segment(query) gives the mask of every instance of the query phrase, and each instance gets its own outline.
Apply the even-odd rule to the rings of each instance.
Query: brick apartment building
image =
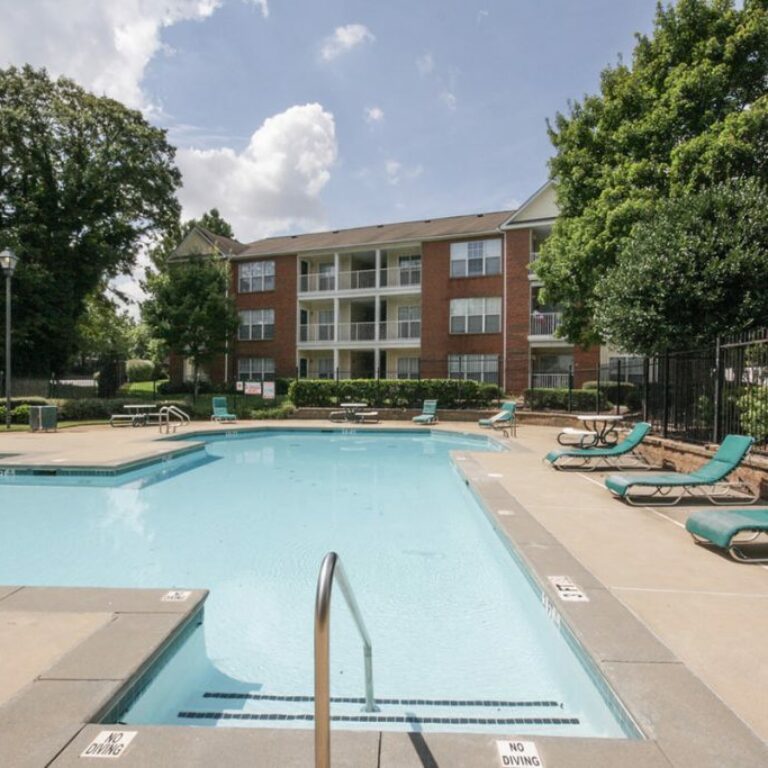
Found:
[[[335,378],[404,378],[459,377],[497,383],[514,394],[530,386],[566,386],[569,366],[584,370],[586,378],[599,362],[599,349],[581,350],[554,337],[561,317],[557,309],[539,302],[539,284],[531,266],[557,215],[553,187],[547,183],[516,211],[502,211],[270,238],[243,244],[196,227],[175,250],[175,259],[195,253],[211,253],[229,261],[231,289],[241,319],[232,351],[212,365],[208,375],[214,383],[282,377]],[[172,359],[171,376],[175,382],[190,375],[182,359]]]

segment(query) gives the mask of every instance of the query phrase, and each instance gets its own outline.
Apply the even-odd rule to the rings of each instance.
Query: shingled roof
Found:
[[[197,224],[195,228],[221,252],[226,255],[231,254],[237,254],[243,251],[248,246],[238,241],[215,233]]]
[[[441,239],[459,236],[475,236],[494,233],[515,211],[502,211],[369,226],[323,232],[267,238],[251,243],[234,253],[237,259],[318,251],[332,251],[354,247],[371,247]]]

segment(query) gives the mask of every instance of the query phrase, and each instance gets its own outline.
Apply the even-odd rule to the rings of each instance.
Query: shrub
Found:
[[[170,381],[165,381],[158,384],[157,391],[161,395],[194,394],[194,382],[178,382],[174,383]],[[210,382],[201,380],[199,383],[198,392],[200,394],[212,393],[214,389]]]
[[[113,414],[125,412],[123,406],[127,404],[137,404],[142,402],[134,399],[115,399],[81,398],[80,399],[60,400],[56,401],[59,410],[58,414],[61,421],[106,420]],[[187,405],[182,401],[158,401],[158,407],[173,404],[187,411]]]
[[[609,380],[600,382],[600,387],[601,393],[605,393],[608,399],[613,403],[627,406],[632,411],[639,410],[642,406],[642,394],[634,384],[629,382]],[[598,381],[587,381],[582,386],[582,390],[596,390],[598,387]]]
[[[346,401],[361,401],[375,407],[391,407],[395,408],[420,407],[424,399],[437,399],[439,407],[448,409],[476,407],[485,407],[500,396],[500,389],[495,385],[452,379],[386,380],[369,379],[321,380],[299,379],[291,383],[288,394],[290,400],[298,407],[332,407]]]
[[[30,406],[27,404],[23,404],[12,408],[11,413],[11,423],[16,424],[29,424],[29,410]],[[6,408],[3,404],[0,408],[0,425],[4,425],[6,417]]]
[[[768,440],[768,387],[748,387],[737,401],[740,414],[741,429],[747,434],[755,438],[759,444]]]
[[[139,382],[152,381],[155,373],[155,366],[153,362],[149,360],[135,359],[131,359],[126,362],[126,374],[127,378],[130,383]]]
[[[567,410],[569,401],[569,389],[563,388],[561,389],[528,389],[524,391],[524,401],[526,406],[533,410]],[[582,389],[582,390],[571,390],[571,403],[574,410],[589,412],[595,411],[597,403],[597,390]],[[603,390],[600,389],[600,410],[610,409],[611,404]]]
[[[247,417],[254,419],[284,419],[288,418],[295,412],[296,408],[290,401],[284,401],[281,405],[276,407],[252,409]]]

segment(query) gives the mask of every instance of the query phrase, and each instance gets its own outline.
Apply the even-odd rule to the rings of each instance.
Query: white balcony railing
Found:
[[[377,286],[375,269],[341,271],[338,276],[334,273],[311,273],[299,276],[299,293],[332,292],[338,290],[344,291],[351,290],[369,290],[377,288],[416,287],[421,286],[421,266],[416,267],[397,267],[381,269],[379,273],[379,282]]]
[[[530,317],[530,335],[535,336],[553,336],[561,323],[562,317],[562,313],[558,312],[533,312]]]
[[[531,379],[531,384],[532,388],[554,389],[555,388],[568,388],[569,382],[569,373],[541,373],[539,374],[532,374]]]
[[[409,340],[418,341],[420,338],[421,320],[384,321],[379,324],[379,338],[382,340]]]
[[[417,287],[421,285],[421,265],[412,267],[394,267],[381,270],[380,277],[380,287],[384,288],[403,287]]]
[[[334,340],[334,325],[325,323],[315,323],[313,324],[305,324],[299,326],[299,338],[300,342],[321,342]]]
[[[336,286],[336,279],[334,273],[311,273],[304,275],[300,275],[299,280],[299,293],[335,291]]]
[[[376,322],[356,322],[354,323],[340,323],[338,326],[338,337],[339,341],[371,341],[375,340]]]

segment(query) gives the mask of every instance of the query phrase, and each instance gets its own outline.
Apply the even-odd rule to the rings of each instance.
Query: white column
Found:
[[[333,326],[334,330],[334,343],[338,343],[340,339],[339,338],[339,299],[334,297],[333,302],[333,306],[334,322]]]
[[[334,268],[335,278],[334,283],[336,292],[340,289],[340,276],[339,272],[340,262],[340,256],[338,252],[334,253]]]
[[[381,316],[380,303],[380,296],[376,294],[375,299],[375,333],[374,338],[377,343],[380,339],[380,320]]]
[[[338,371],[339,365],[339,350],[336,346],[333,350],[333,371],[334,369],[333,375],[335,379]]]
[[[375,286],[378,290],[381,286],[380,274],[381,260],[381,250],[376,248],[375,255]]]

